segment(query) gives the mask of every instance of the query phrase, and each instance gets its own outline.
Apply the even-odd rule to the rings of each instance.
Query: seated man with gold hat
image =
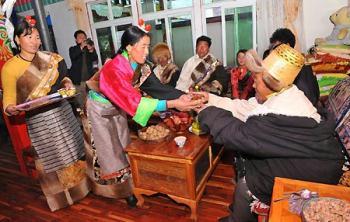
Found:
[[[208,100],[207,106],[198,110],[201,129],[212,134],[215,143],[223,144],[225,148],[238,152],[242,157],[240,170],[233,203],[231,208],[232,212],[228,217],[222,218],[218,221],[257,221],[255,210],[264,208],[268,212],[275,177],[281,177],[330,184],[337,184],[342,173],[342,166],[345,160],[339,144],[333,135],[335,125],[333,119],[326,116],[321,116],[302,91],[292,84],[304,63],[304,57],[298,52],[287,45],[283,44],[274,49],[265,60],[254,59],[252,52],[248,52],[247,59],[252,62],[247,66],[254,72],[254,85],[256,92],[255,98],[245,100],[222,98],[211,94],[203,93]]]

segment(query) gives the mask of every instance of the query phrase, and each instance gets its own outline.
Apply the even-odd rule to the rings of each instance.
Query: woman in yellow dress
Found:
[[[41,187],[46,197],[49,207],[53,211],[72,204],[86,196],[90,189],[85,174],[86,163],[80,160],[85,156],[82,132],[70,105],[65,99],[57,102],[30,110],[25,113],[29,136],[31,141],[32,149],[35,159],[35,166],[38,174]],[[66,76],[67,72],[67,68],[63,58],[59,55],[54,53],[38,51],[41,44],[40,36],[38,30],[35,26],[35,20],[28,16],[15,26],[15,41],[19,49],[19,53],[6,62],[2,70],[1,75],[3,90],[3,105],[5,114],[10,115],[18,115],[21,111],[17,105],[55,93],[59,88],[68,88],[72,87],[72,82]]]

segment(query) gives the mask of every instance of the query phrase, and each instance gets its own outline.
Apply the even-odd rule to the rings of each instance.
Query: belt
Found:
[[[99,102],[100,102],[104,104],[111,104],[110,101],[101,94],[96,92],[96,91],[93,90],[89,90],[88,97],[93,100]]]

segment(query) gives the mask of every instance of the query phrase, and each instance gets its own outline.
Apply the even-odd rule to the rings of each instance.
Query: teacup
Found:
[[[184,136],[178,136],[174,138],[174,140],[178,147],[181,148],[185,145],[186,141],[187,138]]]

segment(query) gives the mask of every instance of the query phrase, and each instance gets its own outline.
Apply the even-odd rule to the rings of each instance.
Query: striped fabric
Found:
[[[27,11],[32,9],[32,7],[31,0],[17,0],[15,6],[16,13],[17,12],[22,12]],[[63,1],[65,0],[43,0],[44,5],[48,5]]]
[[[84,156],[84,148],[82,132],[77,120],[72,111],[70,104],[65,100],[57,104],[57,106],[49,110],[31,115],[31,116],[26,119],[28,126],[28,131],[31,139],[32,145],[36,152],[41,162],[42,162],[45,173],[53,172],[69,165]]]

